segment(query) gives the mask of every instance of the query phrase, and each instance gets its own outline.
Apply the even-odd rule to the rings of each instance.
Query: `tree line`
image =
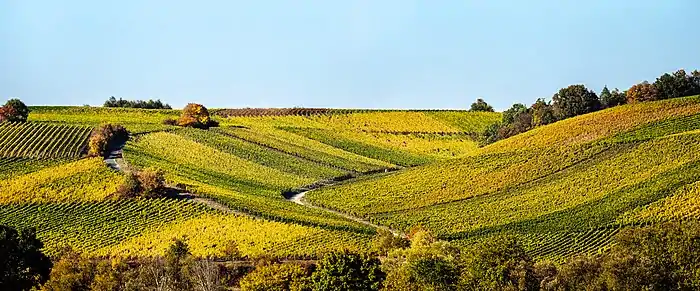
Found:
[[[148,99],[150,100],[125,100],[121,98],[117,99],[112,95],[108,100],[104,102],[103,107],[113,107],[130,108],[153,109],[173,109],[168,103],[163,103],[160,99],[154,100]]]
[[[700,95],[700,71],[696,70],[689,74],[685,70],[681,69],[671,74],[666,73],[657,78],[652,84],[646,81],[634,85],[624,92],[616,88],[611,91],[605,86],[598,95],[593,91],[581,84],[573,85],[561,89],[551,97],[551,102],[547,102],[544,98],[539,98],[529,107],[519,103],[513,104],[508,110],[504,111],[501,122],[488,127],[483,134],[481,140],[482,144],[487,144],[516,135],[534,128],[568,118],[624,104],[660,100],[672,98],[696,95]],[[471,106],[471,111],[485,111],[494,112],[493,107],[489,105],[482,99],[478,99]]]
[[[491,237],[466,247],[459,247],[449,242],[436,239],[430,232],[420,228],[413,228],[407,240],[382,231],[375,237],[371,253],[361,254],[345,251],[328,253],[317,261],[285,262],[265,257],[242,258],[235,243],[229,243],[223,252],[230,262],[223,262],[208,258],[195,257],[190,252],[185,239],[176,239],[163,256],[131,259],[90,258],[68,248],[49,260],[41,251],[43,246],[31,229],[18,231],[10,227],[0,226],[0,281],[0,289],[5,290],[191,290],[225,290],[234,286],[245,290],[512,290],[699,290],[700,284],[700,224],[695,221],[661,223],[657,225],[625,229],[618,234],[608,250],[598,254],[577,256],[560,263],[531,258],[516,237],[504,235]],[[253,264],[234,264],[245,258]]]

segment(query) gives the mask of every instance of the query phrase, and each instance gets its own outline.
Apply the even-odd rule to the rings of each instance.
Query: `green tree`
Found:
[[[319,261],[316,271],[312,275],[314,290],[380,290],[386,274],[380,270],[380,261],[376,258],[361,254],[346,252],[337,252],[328,254]]]
[[[388,274],[385,284],[387,290],[456,290],[460,275],[459,262],[459,250],[448,242],[438,241],[427,231],[421,229],[412,233],[410,249],[397,249],[389,253],[381,268]]]
[[[592,112],[599,110],[601,105],[597,96],[593,91],[589,90],[583,85],[579,84],[580,85],[572,85],[561,89],[552,97],[555,115],[559,120]]]
[[[671,74],[664,74],[658,78],[656,80],[653,84],[657,91],[657,95],[659,100],[693,95],[697,94],[696,89],[692,75],[688,75],[683,68]]]
[[[0,225],[0,290],[28,290],[44,282],[48,277],[51,267],[51,262],[48,257],[42,253],[43,243],[37,239],[34,229],[22,229],[18,230],[8,226]]]
[[[470,111],[474,111],[475,112],[479,111],[486,112],[494,112],[494,111],[493,107],[480,98],[478,98],[475,102],[471,104],[471,106]]]
[[[531,107],[530,111],[532,112],[532,122],[533,126],[537,126],[546,125],[555,122],[556,120],[552,106],[548,103],[542,98],[539,98]]]
[[[503,112],[502,117],[502,124],[506,125],[509,124],[513,123],[518,115],[522,113],[526,113],[528,110],[526,106],[520,103],[517,103],[512,105],[509,109]]]
[[[519,242],[514,237],[504,236],[497,237],[488,239],[481,243],[471,248],[464,260],[464,268],[461,280],[461,285],[468,290],[537,290],[539,283],[535,275],[533,262]]]

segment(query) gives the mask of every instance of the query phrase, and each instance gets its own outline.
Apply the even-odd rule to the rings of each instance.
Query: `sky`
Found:
[[[700,69],[700,37],[697,30],[700,1],[694,0],[591,0],[587,1],[559,0],[508,1],[392,0],[287,0],[214,1],[144,0],[99,1],[0,0],[0,99],[16,97],[31,105],[100,105],[110,96],[137,99],[159,98],[177,108],[193,101],[212,108],[261,107],[399,108],[467,108],[477,98],[483,98],[499,110],[517,102],[530,105],[538,98],[550,98],[559,88],[574,84],[584,84],[598,93],[605,85],[622,89],[644,80],[652,81],[661,74],[683,68],[687,70]]]

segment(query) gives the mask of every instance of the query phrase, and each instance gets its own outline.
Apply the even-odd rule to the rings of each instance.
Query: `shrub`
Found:
[[[380,290],[386,274],[380,270],[380,262],[377,258],[366,255],[346,252],[339,252],[331,253],[323,257],[318,263],[317,269],[312,276],[314,290]]]
[[[156,168],[150,167],[143,170],[132,170],[126,173],[124,184],[120,185],[117,191],[119,198],[132,198],[136,197],[153,198],[163,197],[166,193],[166,183],[163,171]]]
[[[515,238],[507,236],[496,236],[498,237],[488,239],[481,243],[473,247],[465,258],[463,274],[461,280],[462,286],[470,290],[537,290],[539,283],[535,275],[533,261],[527,254],[523,248]]]
[[[409,246],[410,242],[405,238],[395,235],[389,231],[385,230],[378,230],[377,234],[372,242],[372,250],[373,252],[383,256],[387,255],[391,250],[405,248]]]
[[[427,231],[417,228],[412,231],[410,248],[391,251],[383,263],[382,268],[388,275],[384,284],[387,290],[455,290],[460,276],[459,263],[459,251],[447,242],[437,240]]]
[[[244,291],[273,291],[277,290],[281,291],[292,290],[311,290],[309,271],[302,266],[297,264],[285,263],[287,264],[270,264],[257,267],[254,271],[244,277],[240,282],[240,288]]]
[[[163,122],[164,125],[169,125],[173,126],[177,125],[177,120],[172,118],[168,118],[169,119],[165,119]]]
[[[24,103],[18,99],[10,99],[4,106],[0,107],[0,122],[6,121],[13,122],[26,122],[30,111],[28,107]]]
[[[43,243],[36,238],[34,229],[23,229],[17,230],[11,227],[0,225],[0,289],[5,290],[28,290],[35,286],[44,282],[48,277],[51,266],[49,258],[42,253]]]
[[[90,135],[88,145],[88,156],[92,157],[105,156],[112,147],[124,142],[128,139],[128,132],[123,126],[111,124],[103,124],[93,130]]]
[[[180,117],[177,121],[177,125],[184,127],[191,127],[205,129],[210,128],[208,127],[218,126],[218,123],[214,122],[211,118],[209,112],[206,107],[200,104],[190,103],[182,110],[182,113]]]

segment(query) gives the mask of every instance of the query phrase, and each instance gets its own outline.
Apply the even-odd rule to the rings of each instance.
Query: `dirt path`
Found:
[[[375,224],[363,218],[358,217],[345,213],[327,208],[314,205],[304,199],[304,196],[309,192],[314,190],[310,190],[295,194],[286,199],[289,201],[306,207],[307,207],[316,209],[331,213],[345,218],[354,221],[374,228],[383,230],[391,232],[395,236],[407,237],[401,231],[390,228],[386,226]]]
[[[307,207],[316,209],[331,213],[345,218],[374,228],[388,231],[397,236],[405,237],[405,234],[397,230],[384,226],[375,224],[365,219],[341,212],[323,207],[317,206],[310,203],[304,199],[305,194],[311,191],[332,185],[344,181],[345,178],[338,180],[322,180],[306,187],[307,191],[286,195],[282,195],[289,201]],[[182,199],[189,199],[197,203],[203,204],[211,208],[227,213],[250,217],[254,216],[244,212],[232,209],[226,205],[219,202],[213,199],[199,196],[193,193],[181,192],[176,196]],[[128,172],[129,168],[123,156],[123,148],[125,143],[114,148],[104,160],[106,165],[113,170],[121,172]],[[379,173],[393,171],[398,169],[387,169],[376,172]],[[355,175],[362,174],[354,172]],[[349,179],[355,176],[348,176]],[[170,188],[181,190],[175,187]],[[366,175],[372,173],[364,173]]]

